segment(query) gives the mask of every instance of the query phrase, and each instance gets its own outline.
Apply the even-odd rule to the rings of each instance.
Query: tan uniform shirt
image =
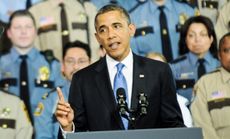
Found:
[[[226,69],[221,68],[216,71],[208,74],[204,76],[199,80],[198,81],[194,87],[195,98],[191,105],[191,110],[193,119],[195,126],[201,127],[203,131],[203,133],[204,139],[229,139],[230,137],[230,73],[225,70]]]
[[[24,104],[18,97],[0,91],[0,139],[31,139],[33,130],[33,128],[28,118],[28,114]]]
[[[228,2],[219,12],[219,16],[217,22],[215,26],[215,29],[218,40],[220,40],[223,35],[229,32],[230,32],[230,15],[229,17],[230,13],[229,15],[230,11],[230,2]]]
[[[218,14],[218,10],[222,8],[224,4],[227,4],[225,3],[229,0],[198,0],[198,6],[200,7],[198,7],[201,14],[202,15],[209,17],[212,21],[215,26],[216,22]]]
[[[54,51],[54,55],[60,60],[62,59],[62,39],[61,24],[61,20],[60,16],[61,8],[58,4],[57,0],[47,0],[49,1],[42,2],[30,8],[30,11],[33,15],[35,19],[38,30],[38,38],[36,41],[36,47],[42,50],[50,49]],[[92,56],[92,60],[93,62],[99,58],[98,53],[99,46],[94,35],[95,31],[94,24],[94,18],[97,12],[96,7],[92,3],[88,2],[84,2],[84,7],[76,0],[63,0],[65,7],[65,11],[67,16],[68,30],[70,41],[78,40],[88,44],[88,40],[87,29],[89,32],[89,38]],[[87,16],[89,21],[87,27]]]

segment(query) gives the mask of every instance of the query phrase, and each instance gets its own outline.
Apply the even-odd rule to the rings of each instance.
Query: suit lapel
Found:
[[[102,100],[107,108],[108,106],[108,111],[113,114],[114,117],[121,128],[122,130],[123,126],[123,125],[119,114],[117,110],[116,102],[114,96],[114,95],[111,84],[109,77],[108,69],[107,66],[106,62],[106,58],[104,56],[104,58],[100,60],[98,66],[97,64],[96,70],[98,73],[95,77],[96,84],[98,89],[99,89],[99,95],[101,96]]]
[[[143,60],[138,57],[138,56],[134,54],[134,56],[133,54],[134,58],[133,75],[133,83],[132,90],[131,105],[131,109],[136,109],[137,107],[138,101],[138,97],[139,93],[144,92],[146,95],[146,92],[147,94],[145,85],[146,79],[144,69],[145,64]]]

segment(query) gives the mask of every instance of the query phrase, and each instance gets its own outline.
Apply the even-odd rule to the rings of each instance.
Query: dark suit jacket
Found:
[[[124,129],[121,118],[117,109],[116,102],[110,81],[105,57],[99,61],[84,69],[78,72],[73,76],[72,83],[70,89],[69,102],[74,110],[74,123],[77,131],[91,131],[114,130],[120,130]],[[138,56],[134,54],[133,79],[133,85],[131,103],[131,108],[134,109],[137,107],[138,101],[137,95],[142,91],[147,94],[147,98],[149,105],[147,109],[148,113],[144,116],[138,119],[137,120],[134,126],[135,129],[155,128],[174,127],[182,127],[184,126],[179,106],[177,102],[176,95],[176,91],[173,80],[172,74],[168,64]],[[140,75],[144,75],[144,78],[141,78]]]

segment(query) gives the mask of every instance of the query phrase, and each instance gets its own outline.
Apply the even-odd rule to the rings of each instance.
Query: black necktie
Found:
[[[69,41],[69,33],[67,19],[65,8],[64,6],[66,6],[62,3],[60,4],[61,10],[60,14],[61,20],[61,27],[62,41],[62,47],[64,51],[64,47]]]
[[[32,4],[31,5],[31,0],[27,0],[26,3],[26,9],[30,8]]]
[[[158,8],[160,11],[159,19],[160,21],[161,39],[162,45],[163,54],[168,62],[171,62],[169,61],[173,60],[172,52],[171,43],[168,30],[167,23],[167,19],[165,14],[163,10],[164,8],[164,6],[159,6]]]
[[[205,65],[204,64],[205,60],[202,58],[203,59],[199,59],[198,62],[199,63],[198,70],[198,79],[203,75],[206,73]]]
[[[21,60],[20,71],[20,97],[24,102],[28,110],[29,116],[32,123],[33,123],[32,110],[31,112],[30,97],[29,89],[28,74],[27,65],[26,58],[27,60],[27,55],[21,55],[20,57],[22,61]]]

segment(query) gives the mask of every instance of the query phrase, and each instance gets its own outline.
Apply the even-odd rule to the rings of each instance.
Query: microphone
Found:
[[[124,88],[118,88],[116,93],[118,106],[118,109],[121,115],[122,116],[126,118],[128,118],[127,114],[126,113],[128,110],[128,108],[126,100],[126,96]]]
[[[138,97],[139,97],[139,101],[140,115],[146,115],[147,113],[147,105],[148,107],[147,95],[143,93],[140,93]]]

